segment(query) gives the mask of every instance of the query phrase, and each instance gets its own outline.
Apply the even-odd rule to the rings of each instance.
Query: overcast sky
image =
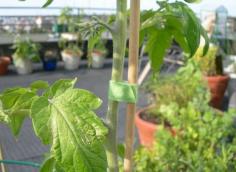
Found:
[[[53,4],[50,6],[55,7],[63,7],[67,6],[71,7],[90,8],[109,8],[113,9],[115,8],[116,0],[54,0]],[[209,11],[215,10],[218,6],[223,5],[228,9],[229,13],[229,15],[234,16],[236,16],[236,0],[203,0],[201,3],[192,5],[190,6],[194,9],[193,10],[199,13],[204,10],[208,10]],[[24,2],[21,2],[17,0],[2,0],[1,4],[0,2],[0,7],[40,7],[47,0],[28,0]],[[57,13],[54,11],[50,10],[51,12],[44,10],[34,10],[32,11],[26,10],[18,12],[14,9],[15,10],[5,10],[1,9],[0,11],[0,15],[13,15],[18,13],[23,14],[21,13],[37,15],[51,13]],[[157,0],[141,0],[142,9],[150,9],[156,7],[157,7],[155,1]]]

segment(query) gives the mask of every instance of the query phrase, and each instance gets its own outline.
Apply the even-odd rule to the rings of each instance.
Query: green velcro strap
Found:
[[[122,81],[124,82],[119,82],[113,81],[111,80],[109,84],[109,91],[108,96],[109,100],[111,100],[121,102],[132,103],[136,103],[138,98],[138,86],[135,84],[129,84],[128,82]]]

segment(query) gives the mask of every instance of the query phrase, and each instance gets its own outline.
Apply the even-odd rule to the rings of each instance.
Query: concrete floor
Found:
[[[50,84],[59,79],[68,78],[73,78],[78,77],[77,87],[89,90],[93,92],[103,100],[103,103],[101,107],[97,112],[98,115],[103,118],[105,117],[107,105],[107,95],[108,83],[110,79],[111,71],[111,63],[112,62],[108,61],[103,69],[87,69],[85,62],[81,67],[81,68],[75,71],[65,71],[60,65],[58,70],[52,72],[48,72],[42,71],[41,66],[37,65],[35,67],[37,71],[32,74],[23,76],[16,75],[12,70],[7,76],[0,76],[0,92],[7,88],[19,86],[27,86],[32,82],[38,80],[43,80],[48,81]],[[44,155],[48,150],[48,147],[43,146],[40,142],[34,135],[32,128],[31,122],[28,118],[25,122],[21,132],[19,138],[13,138],[8,128],[4,125],[0,125],[0,143],[3,149],[4,159],[23,160],[36,162],[41,163]],[[125,109],[125,104],[121,104],[119,108],[119,133],[118,135],[121,142],[124,139]],[[7,165],[7,172],[34,172],[39,171],[30,167],[22,167],[11,165]],[[140,99],[138,105],[143,107],[146,103],[145,96],[141,92]],[[127,62],[126,67],[124,72],[124,76],[128,75],[127,74]]]

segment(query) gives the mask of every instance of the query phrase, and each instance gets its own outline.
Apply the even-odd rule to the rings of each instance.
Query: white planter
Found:
[[[95,68],[102,68],[104,65],[105,57],[103,55],[96,53],[92,53],[92,67]]]
[[[78,69],[80,62],[80,57],[76,56],[74,56],[70,54],[63,52],[61,52],[62,58],[64,62],[64,66],[66,70],[73,70]]]
[[[234,64],[236,64],[236,56],[234,55],[229,55],[225,57],[223,61],[224,72],[228,74],[234,73],[236,72],[235,69],[236,71]]]
[[[236,93],[236,75],[234,72],[233,74],[229,74],[230,78],[228,85],[227,92],[228,92],[228,96],[230,99],[235,91]]]
[[[23,75],[32,73],[33,69],[31,60],[25,59],[16,59],[15,61],[14,59],[14,64],[16,68],[18,74],[19,74]]]

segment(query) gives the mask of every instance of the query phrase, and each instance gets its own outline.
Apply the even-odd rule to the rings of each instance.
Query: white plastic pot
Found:
[[[236,93],[236,74],[234,73],[230,74],[229,73],[230,79],[228,85],[227,91],[228,93],[228,97],[231,98],[234,93],[235,91]]]
[[[64,62],[64,66],[66,70],[73,70],[78,69],[80,62],[80,56],[76,56],[68,53],[62,52],[61,51],[62,59]]]
[[[21,75],[29,74],[32,73],[33,69],[31,60],[27,59],[22,59],[18,58],[20,59],[15,59],[14,62],[14,64],[16,68],[17,73]]]
[[[236,71],[235,72],[236,57],[235,55],[229,55],[225,57],[223,61],[224,72],[228,74],[235,73]]]
[[[102,68],[104,65],[105,58],[103,54],[99,53],[92,53],[92,67],[95,68]]]

